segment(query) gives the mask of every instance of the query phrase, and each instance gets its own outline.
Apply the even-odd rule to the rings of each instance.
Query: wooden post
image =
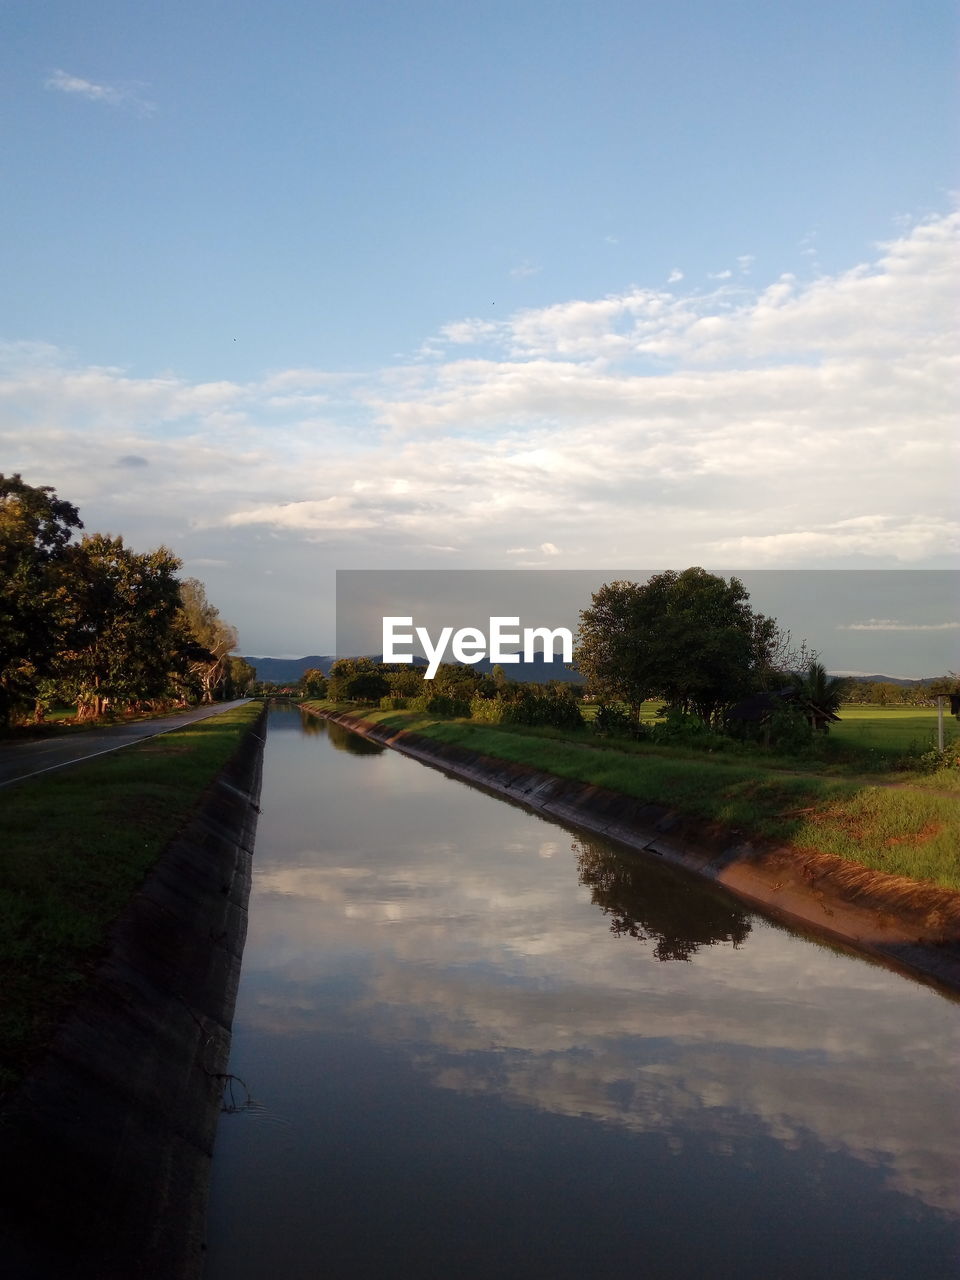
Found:
[[[944,749],[944,707],[945,695],[937,695],[938,726],[937,730],[938,750],[942,752]]]

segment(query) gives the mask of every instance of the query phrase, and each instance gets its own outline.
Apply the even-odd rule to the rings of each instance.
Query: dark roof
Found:
[[[822,709],[793,687],[778,690],[761,692],[751,695],[728,710],[726,718],[748,722],[762,722],[779,706],[789,703],[800,707],[809,715],[815,718],[837,722],[841,718],[830,711]]]
[[[751,695],[728,710],[726,718],[747,721],[760,721],[785,702],[795,701],[795,691],[792,687],[780,690],[765,692],[761,692]]]

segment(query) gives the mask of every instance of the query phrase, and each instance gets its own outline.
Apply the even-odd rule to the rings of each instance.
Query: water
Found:
[[[957,1005],[917,984],[774,927],[697,884],[581,837],[344,731],[289,710],[271,713],[248,940],[234,1031],[231,1110],[222,1116],[214,1162],[206,1280],[402,1277],[513,1280],[601,1277],[943,1277],[955,1273],[960,1212],[956,1093]]]

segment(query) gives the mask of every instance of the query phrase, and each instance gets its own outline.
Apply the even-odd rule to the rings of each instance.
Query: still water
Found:
[[[958,1006],[918,984],[789,934],[692,882],[550,823],[343,730],[288,709],[270,715],[251,911],[229,1070],[236,1076],[216,1140],[205,1280],[296,1280],[399,1277],[516,1280],[635,1276],[647,1278],[946,1277],[956,1273],[960,1192],[956,1063]]]

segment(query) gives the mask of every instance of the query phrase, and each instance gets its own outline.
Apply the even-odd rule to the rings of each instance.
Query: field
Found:
[[[839,763],[843,758],[851,765],[861,764],[868,769],[875,767],[877,757],[891,768],[897,758],[917,757],[937,747],[937,712],[935,708],[892,708],[868,705],[841,707],[839,723],[833,725],[828,736],[817,744],[819,749],[816,753],[824,763]],[[947,710],[944,716],[944,742],[947,747],[960,740],[960,724]],[[662,701],[649,700],[642,705],[641,722],[652,724],[656,722]],[[596,718],[597,704],[583,704],[581,709],[584,718],[589,724]],[[815,759],[807,763],[816,768]]]
[[[841,722],[832,728],[831,735],[838,741],[867,749],[895,750],[905,753],[919,753],[935,748],[937,743],[937,711],[932,708],[887,708],[876,706],[850,706],[840,709]],[[947,709],[944,719],[944,732],[945,746],[960,738],[960,725]]]

